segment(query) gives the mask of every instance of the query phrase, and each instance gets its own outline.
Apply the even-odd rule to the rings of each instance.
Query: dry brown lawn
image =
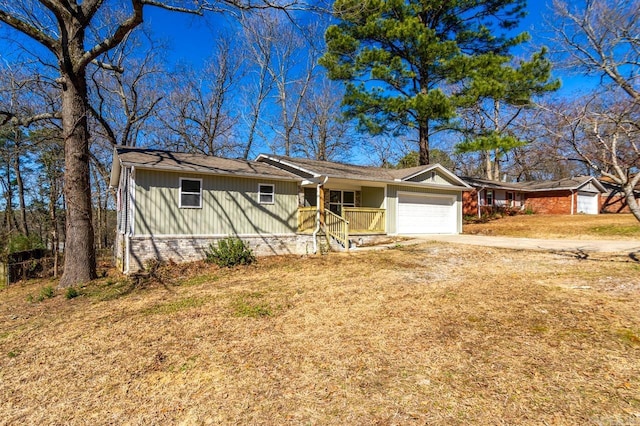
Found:
[[[226,270],[200,264],[161,270],[162,282],[131,284],[114,275],[82,289],[83,295],[68,301],[60,291],[55,297],[36,301],[46,281],[22,283],[0,291],[0,424],[266,424],[422,425],[489,424],[640,424],[640,264],[622,255],[581,260],[564,255],[428,243],[382,251],[309,257],[273,257],[246,268]]]
[[[640,223],[630,214],[603,214],[599,215],[520,215],[502,218],[485,223],[471,223],[463,225],[463,233],[472,234],[551,239],[556,238],[585,239],[618,239],[631,240],[640,239]]]

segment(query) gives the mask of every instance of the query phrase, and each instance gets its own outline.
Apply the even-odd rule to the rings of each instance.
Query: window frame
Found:
[[[203,179],[201,178],[179,177],[179,208],[192,209],[201,209],[203,202]],[[193,192],[189,192],[183,191],[183,187],[182,185],[183,181],[195,181],[199,182],[199,193]],[[183,194],[188,195],[198,195],[199,199],[199,203],[197,206],[193,205],[183,205],[182,198]]]
[[[506,194],[506,200],[509,207],[514,207],[516,200],[515,192],[511,191],[507,191]]]
[[[342,212],[344,207],[356,207],[356,192],[358,191],[352,190],[347,190],[329,189],[329,210],[341,216],[342,216]],[[339,202],[331,202],[331,192],[335,192],[340,193],[340,198]],[[344,198],[345,193],[353,193],[353,203],[345,203]],[[331,209],[333,205],[338,207],[337,212]]]
[[[495,198],[495,194],[493,190],[486,190],[485,197],[485,203],[487,206],[491,206],[494,205]]]
[[[259,183],[258,186],[258,202],[259,204],[263,204],[270,205],[275,204],[275,185],[273,184],[263,183]],[[263,201],[262,198],[263,195],[268,195],[271,197],[271,201]],[[262,192],[262,187],[269,187],[271,188],[271,192]]]

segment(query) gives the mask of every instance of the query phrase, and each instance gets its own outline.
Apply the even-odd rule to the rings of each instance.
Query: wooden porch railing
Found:
[[[386,209],[355,207],[357,208],[348,207],[343,207],[342,211],[344,219],[349,222],[349,226],[350,234],[375,234],[377,233],[384,234],[386,230]]]
[[[349,251],[349,222],[342,217],[337,215],[329,210],[325,210],[325,231],[328,237],[332,237],[342,244],[345,250]]]
[[[355,207],[344,207],[342,210],[342,219],[349,222],[349,232],[351,235],[360,234],[384,234],[386,231],[386,209]],[[297,231],[303,233],[308,233],[314,231],[316,224],[316,207],[302,207],[298,209],[298,227]]]
[[[316,224],[316,215],[317,207],[300,207],[298,210],[298,232],[303,232],[314,231]]]

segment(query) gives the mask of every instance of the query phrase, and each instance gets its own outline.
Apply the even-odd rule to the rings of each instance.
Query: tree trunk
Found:
[[[428,165],[430,160],[429,153],[429,127],[428,120],[424,120],[424,122],[419,122],[419,165]]]
[[[631,212],[638,221],[640,221],[640,207],[634,195],[634,189],[632,185],[625,185],[624,187],[625,197],[627,204]]]
[[[494,178],[493,180],[497,181],[501,181],[501,170],[500,155],[500,151],[497,147],[494,151]]]
[[[24,183],[22,177],[21,171],[20,156],[18,139],[20,136],[16,130],[16,142],[16,150],[14,160],[14,169],[18,191],[19,204],[20,208],[21,230],[25,236],[29,236],[29,231],[27,219],[26,208],[25,196],[24,191]]]
[[[49,216],[51,224],[51,245],[52,251],[54,258],[54,269],[53,267],[54,278],[57,278],[58,274],[58,247],[59,249],[58,231],[57,233],[58,227],[56,209],[56,201],[57,190],[55,181],[55,177],[50,176],[49,181]]]
[[[16,218],[13,211],[13,191],[10,173],[10,164],[7,160],[6,167],[7,187],[6,196],[5,220],[8,238],[11,238],[12,229],[19,229]]]
[[[89,159],[88,104],[86,78],[84,70],[73,73],[65,72],[65,68],[61,67],[63,71],[62,116],[63,132],[65,148],[65,163],[64,190],[66,205],[66,230],[64,271],[60,281],[59,287],[67,287],[83,283],[96,278],[96,263],[92,220],[91,187],[90,182]],[[78,52],[83,48],[78,45]]]
[[[484,164],[485,170],[485,175],[488,180],[493,180],[493,171],[491,159],[491,154],[489,150],[482,151],[482,153],[484,158],[485,166]]]

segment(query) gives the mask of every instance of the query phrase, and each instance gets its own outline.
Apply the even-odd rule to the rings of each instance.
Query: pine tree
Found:
[[[457,96],[458,104],[465,109],[462,120],[458,121],[454,127],[463,133],[465,140],[455,146],[458,153],[481,152],[485,163],[485,178],[499,181],[501,173],[500,161],[505,154],[515,148],[526,144],[514,130],[514,124],[522,111],[533,106],[532,99],[559,88],[560,84],[558,80],[551,80],[551,64],[545,56],[547,50],[543,49],[532,57],[531,61],[522,61],[515,67],[510,56],[489,54],[464,62],[459,69],[459,74],[452,76],[452,80],[462,82],[462,89]]]
[[[337,0],[334,5],[334,13],[339,23],[330,27],[326,33],[327,50],[320,63],[328,69],[330,79],[346,81],[346,92],[343,101],[346,116],[358,119],[360,128],[374,134],[418,130],[420,164],[429,164],[429,139],[436,127],[454,118],[456,114],[455,94],[448,90],[451,75],[464,75],[460,69],[471,69],[465,65],[483,55],[504,55],[511,46],[520,42],[521,36],[511,37],[494,32],[512,30],[523,16],[526,0],[453,0],[445,2],[438,0],[366,0]]]

